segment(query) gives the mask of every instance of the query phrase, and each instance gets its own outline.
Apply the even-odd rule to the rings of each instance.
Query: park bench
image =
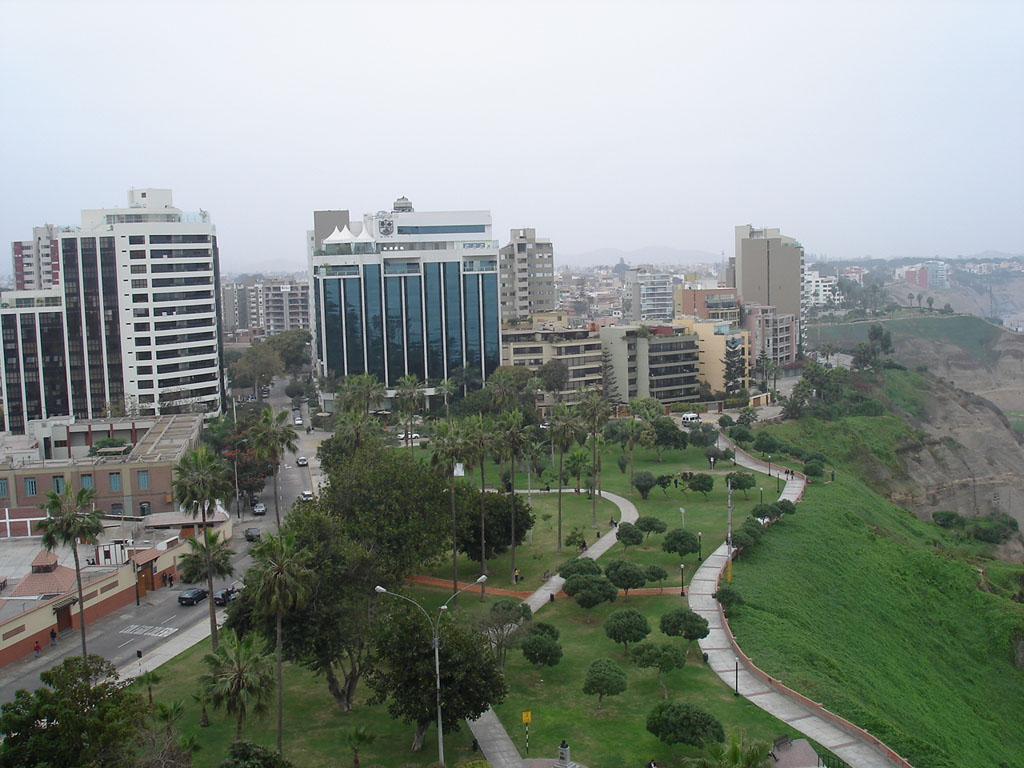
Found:
[[[1,592],[6,589],[8,585],[8,581],[7,577],[2,577],[4,578],[0,578],[0,592]]]
[[[783,734],[773,739],[773,746],[769,754],[773,759],[778,760],[778,756],[776,754],[776,750],[780,747],[785,747],[791,745],[791,737],[787,734]]]

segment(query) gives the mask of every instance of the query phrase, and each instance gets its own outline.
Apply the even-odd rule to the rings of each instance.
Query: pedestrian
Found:
[[[50,639],[50,646],[57,646],[57,631],[52,627],[49,633]]]
[[[834,468],[831,472],[831,481],[834,482],[835,478],[835,472]]]
[[[172,572],[168,577],[168,581],[169,587],[173,588],[174,584],[174,576]]]
[[[40,641],[36,640],[33,647],[34,653],[35,658],[39,658],[41,650],[41,646]]]
[[[514,584],[518,584],[520,580],[520,569],[516,568],[515,570],[514,568]]]
[[[645,768],[657,768],[657,766],[656,762],[652,759],[647,764]]]
[[[168,584],[168,575],[165,571],[161,575],[162,586],[167,588]]]

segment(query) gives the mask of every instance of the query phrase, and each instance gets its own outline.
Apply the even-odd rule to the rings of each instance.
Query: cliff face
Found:
[[[925,380],[928,390],[919,393],[925,404],[923,416],[915,417],[906,414],[902,417],[916,430],[917,440],[908,440],[897,449],[906,473],[883,479],[894,504],[910,509],[921,517],[929,517],[937,510],[952,510],[968,516],[983,515],[999,512],[1013,515],[1024,531],[1024,450],[1019,437],[1000,410],[983,397],[956,388],[928,376]]]

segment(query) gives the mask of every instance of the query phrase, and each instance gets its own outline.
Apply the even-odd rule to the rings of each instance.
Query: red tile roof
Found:
[[[13,588],[10,594],[11,597],[24,597],[42,595],[64,594],[73,588],[76,583],[75,573],[74,569],[58,565],[54,571],[41,573],[29,573]]]

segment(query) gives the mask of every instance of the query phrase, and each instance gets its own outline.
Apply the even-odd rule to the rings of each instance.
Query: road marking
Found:
[[[178,631],[178,627],[169,627],[133,624],[126,627],[119,631],[123,634],[142,635],[156,637],[167,637]]]
[[[172,614],[161,621],[164,623],[167,623],[176,618],[176,614]]]
[[[133,642],[132,640],[128,640],[116,647],[120,648],[124,647],[124,646]]]

